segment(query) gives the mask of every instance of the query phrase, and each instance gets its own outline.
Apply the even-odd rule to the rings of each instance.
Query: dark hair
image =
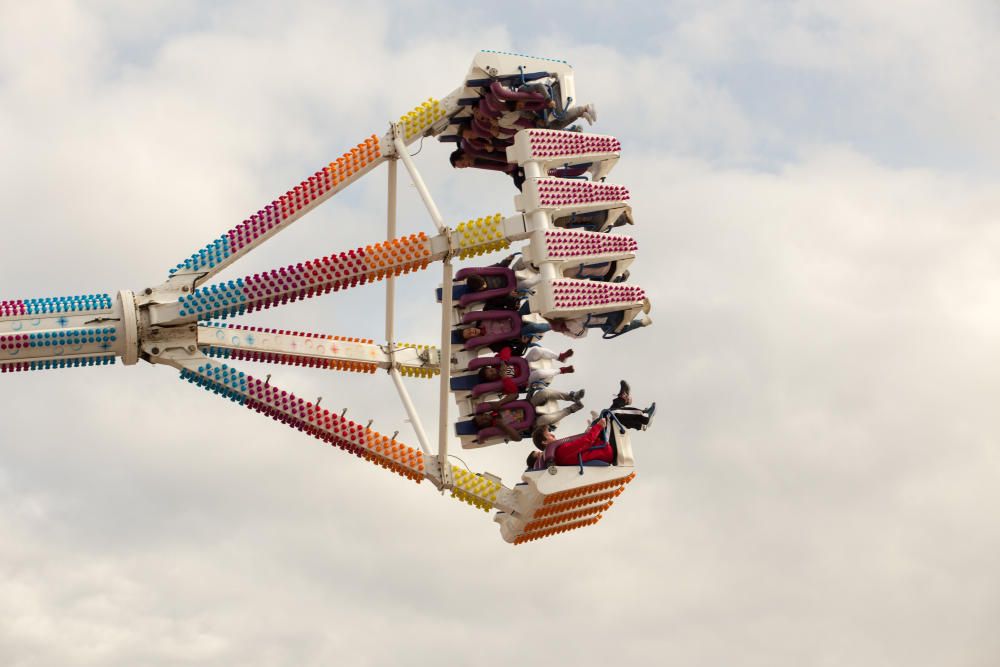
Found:
[[[489,380],[486,376],[489,368],[496,368],[493,366],[488,366],[485,366],[478,371],[478,377],[481,382],[491,382],[494,380]]]
[[[532,434],[532,440],[534,444],[539,450],[543,450],[546,448],[545,435],[548,431],[547,427],[542,426],[534,430]]]
[[[488,283],[486,279],[479,275],[471,275],[466,279],[466,284],[469,290],[474,291],[481,291],[487,289]]]
[[[526,464],[528,469],[533,468],[538,457],[540,457],[542,453],[535,451],[531,451],[528,455],[526,459]]]
[[[465,155],[465,153],[460,147],[450,154],[450,157],[449,157],[452,167],[456,167],[457,160]]]

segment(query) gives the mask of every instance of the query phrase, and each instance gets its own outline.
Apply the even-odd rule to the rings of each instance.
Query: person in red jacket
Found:
[[[581,462],[596,460],[614,464],[614,453],[609,443],[601,437],[606,424],[606,419],[601,419],[593,424],[588,431],[559,445],[555,450],[553,464],[559,466],[568,466],[577,465]],[[543,450],[556,439],[552,432],[546,428],[537,430],[533,435],[533,440],[538,448]],[[545,456],[541,450],[530,453],[528,460],[529,467],[534,468],[540,465],[539,460]]]

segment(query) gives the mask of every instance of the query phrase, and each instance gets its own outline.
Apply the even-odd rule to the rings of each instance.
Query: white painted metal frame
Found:
[[[393,142],[397,157],[401,159],[428,212],[440,235],[447,240],[449,247],[443,259],[441,333],[440,356],[439,422],[437,459],[439,470],[438,486],[443,490],[452,487],[454,483],[448,458],[450,381],[451,375],[451,319],[453,276],[451,235],[450,230],[444,223],[441,215],[434,201],[399,134],[399,127],[393,125]],[[409,401],[400,379],[396,385],[405,404]],[[391,194],[393,205],[395,202],[395,175],[393,173]],[[387,312],[393,307],[387,303]],[[393,211],[393,225],[395,224]]]
[[[404,384],[396,364],[396,355],[394,329],[395,281],[394,276],[389,276],[386,281],[385,334],[387,351],[389,358],[389,373],[418,440],[420,447],[425,454],[430,454],[429,442],[421,420]],[[387,239],[396,238],[397,188],[398,161],[396,156],[391,156],[388,163],[387,192]],[[393,137],[399,137],[399,126],[394,124],[392,128]]]
[[[391,355],[386,346],[352,340],[288,332],[284,333],[259,329],[202,324],[197,326],[197,343],[199,348],[210,348],[249,355],[283,355],[308,364],[312,362],[342,362],[374,365],[380,369],[390,370],[402,367],[417,370],[437,367],[434,358],[424,358],[420,350],[413,347],[398,348]]]

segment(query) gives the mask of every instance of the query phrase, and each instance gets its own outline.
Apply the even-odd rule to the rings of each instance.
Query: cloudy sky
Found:
[[[597,131],[621,137],[625,151],[613,179],[632,188],[640,253],[631,275],[653,294],[655,326],[609,343],[582,341],[565,388],[586,387],[593,407],[607,401],[620,377],[630,378],[638,401],[658,401],[656,428],[634,439],[640,475],[597,527],[513,549],[486,514],[407,482],[177,380],[173,370],[145,365],[4,376],[0,382],[0,663],[7,665],[215,665],[568,664],[982,666],[1000,663],[1000,483],[1000,349],[1000,87],[1000,10],[993,0],[599,3],[438,3],[41,1],[0,0],[0,207],[3,211],[0,299],[137,289],[162,281],[168,268],[406,110],[457,87],[477,49],[502,49],[566,59],[576,68],[578,95],[599,108]],[[226,273],[228,278],[368,243],[384,235],[384,170],[380,170]],[[387,378],[342,376],[277,368],[272,381],[415,442]],[[513,187],[497,175],[450,171],[443,146],[427,141],[417,160],[448,222],[512,210]],[[370,287],[254,316],[248,323],[379,338],[384,287]],[[433,343],[437,328],[431,271],[400,284],[400,339]],[[515,483],[529,445],[460,454],[471,466]],[[401,194],[400,232],[431,229],[411,186]],[[436,385],[410,387],[433,428]]]

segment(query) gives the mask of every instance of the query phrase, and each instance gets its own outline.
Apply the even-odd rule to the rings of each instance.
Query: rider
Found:
[[[612,447],[603,437],[603,432],[607,424],[605,419],[600,419],[592,425],[588,431],[562,443],[555,449],[552,464],[559,466],[570,466],[595,460],[614,464],[614,453]],[[535,429],[532,436],[533,442],[540,451],[531,452],[527,458],[528,468],[539,469],[544,468],[546,463],[543,451],[551,443],[556,440],[555,435],[547,428],[543,427]]]

